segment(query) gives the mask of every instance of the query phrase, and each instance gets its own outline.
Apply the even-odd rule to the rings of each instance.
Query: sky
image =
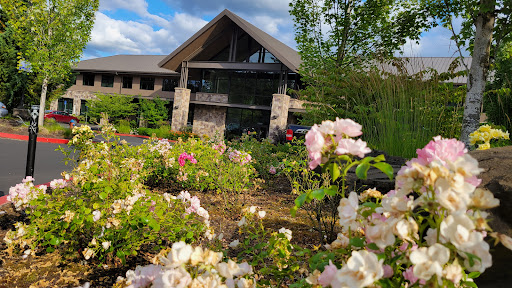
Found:
[[[296,45],[294,38],[293,21],[288,12],[290,0],[100,0],[100,6],[91,35],[91,39],[84,51],[82,60],[120,54],[143,55],[168,55],[175,49],[226,8],[289,46],[295,49]],[[404,56],[427,57],[445,57],[458,56],[454,45],[450,38],[451,32],[444,28],[438,27],[423,34],[420,43],[408,42],[403,48]]]

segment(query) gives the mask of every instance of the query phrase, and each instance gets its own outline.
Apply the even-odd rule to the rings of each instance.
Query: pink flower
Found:
[[[318,283],[323,286],[325,287],[330,285],[336,274],[338,270],[336,266],[333,264],[331,260],[329,260],[329,265],[325,266],[324,270],[318,278]]]
[[[223,154],[225,152],[226,148],[226,147],[225,143],[222,142],[218,144],[213,146],[213,149],[217,150],[220,153],[218,154]]]
[[[412,284],[416,283],[418,280],[418,279],[414,274],[413,272],[414,266],[410,266],[410,267],[406,269],[403,273],[404,278],[410,282]]]
[[[305,137],[305,144],[309,153],[316,153],[321,152],[324,146],[325,142],[325,138],[323,134],[319,131],[319,127],[315,124],[307,133]]]
[[[389,278],[393,276],[394,272],[391,266],[386,264],[387,265],[383,265],[383,267],[384,273],[383,278]]]
[[[356,137],[362,135],[362,130],[361,132],[362,127],[361,125],[350,119],[342,119],[336,118],[336,120],[334,124],[335,128],[334,128],[336,136],[340,137],[343,135],[345,135],[349,137]]]
[[[197,161],[194,157],[193,153],[191,154],[190,155],[185,152],[181,154],[178,159],[179,164],[182,168],[185,164],[186,160],[189,160],[191,163],[196,164],[197,162]]]
[[[34,182],[35,179],[31,176],[28,176],[22,180],[22,183],[33,182]]]
[[[428,143],[423,149],[417,149],[418,158],[416,158],[416,162],[422,165],[426,165],[431,162],[437,160],[445,165],[447,161],[453,162],[459,157],[463,156],[467,151],[463,142],[459,141],[455,139],[445,139],[440,136],[436,136],[433,140]]]
[[[366,146],[366,142],[359,139],[356,141],[353,139],[348,138],[350,139],[340,139],[338,143],[338,145],[335,151],[336,154],[339,155],[349,154],[359,156],[357,157],[363,158],[365,154],[369,153],[372,151]]]
[[[273,175],[277,173],[276,167],[272,166],[269,168],[269,173]]]

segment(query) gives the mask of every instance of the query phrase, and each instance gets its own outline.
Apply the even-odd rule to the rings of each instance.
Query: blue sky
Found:
[[[291,0],[100,0],[100,8],[96,16],[96,21],[91,36],[91,40],[84,51],[83,59],[88,59],[119,54],[140,54],[167,55],[180,45],[223,10],[227,8],[271,35],[295,49],[295,45],[292,17],[288,13],[288,4]],[[424,34],[419,44],[411,42],[403,46],[404,56],[447,57],[456,55],[455,45],[449,39],[451,34],[446,28],[438,27]]]

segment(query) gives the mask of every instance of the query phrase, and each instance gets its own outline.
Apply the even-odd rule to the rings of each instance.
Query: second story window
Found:
[[[83,86],[94,86],[95,75],[91,73],[83,73]]]
[[[122,88],[127,89],[132,89],[132,87],[133,77],[129,76],[123,76],[123,81]]]
[[[140,84],[140,89],[143,90],[154,90],[154,86],[155,78],[151,77],[141,77]]]
[[[163,80],[162,91],[174,91],[174,88],[178,86],[178,80],[176,79],[164,78]]]
[[[113,87],[114,81],[114,75],[102,75],[101,86],[102,87]]]

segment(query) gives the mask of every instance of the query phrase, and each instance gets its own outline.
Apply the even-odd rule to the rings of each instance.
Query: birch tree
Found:
[[[56,83],[65,81],[70,74],[72,65],[78,62],[86,45],[89,40],[95,17],[95,13],[98,9],[99,0],[34,0],[30,1],[10,0],[0,0],[0,4],[8,17],[8,24],[14,32],[13,34],[21,50],[18,56],[19,60],[23,60],[30,63],[33,70],[42,82],[41,88],[39,126],[43,125],[45,105],[48,88],[48,83],[52,82]]]

